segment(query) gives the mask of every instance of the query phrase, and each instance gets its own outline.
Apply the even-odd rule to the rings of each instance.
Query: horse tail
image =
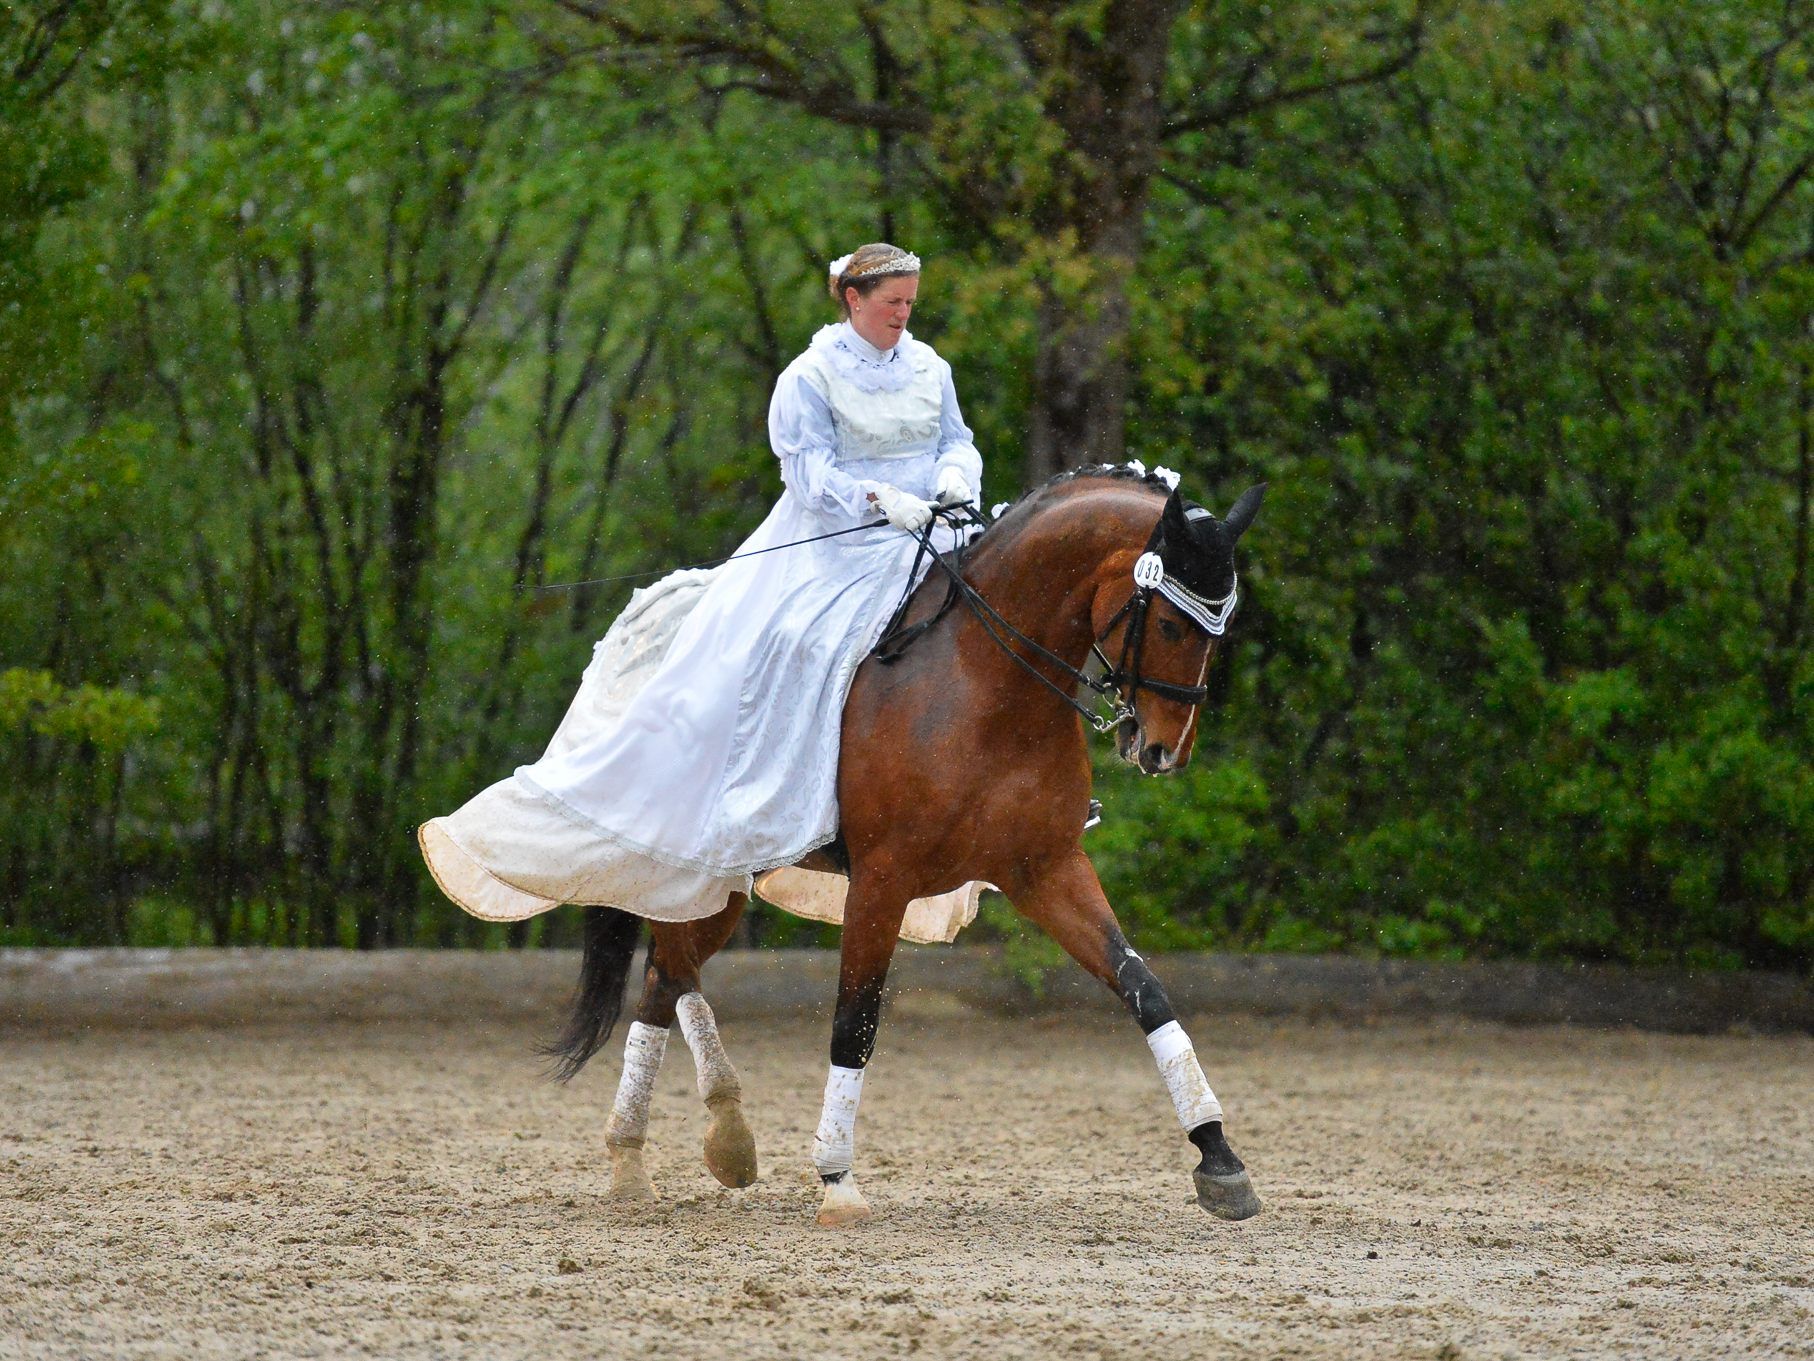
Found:
[[[583,923],[581,973],[571,1016],[559,1037],[537,1046],[537,1052],[554,1061],[549,1074],[557,1082],[569,1082],[608,1039],[620,1015],[633,956],[641,934],[642,919],[614,907],[588,908]]]

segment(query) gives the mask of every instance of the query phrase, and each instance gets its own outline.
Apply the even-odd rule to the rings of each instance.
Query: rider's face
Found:
[[[892,350],[906,327],[916,299],[919,275],[902,275],[886,278],[865,298],[853,287],[845,289],[853,327],[864,340],[879,349]]]

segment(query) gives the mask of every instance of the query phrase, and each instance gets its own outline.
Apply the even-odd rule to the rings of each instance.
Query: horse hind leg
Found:
[[[683,1034],[700,1065],[700,1086],[715,1117],[707,1138],[707,1164],[726,1185],[746,1185],[755,1179],[755,1146],[741,1115],[739,1084],[720,1043],[710,1011],[697,991],[700,965],[726,943],[748,900],[740,893],[729,898],[725,909],[709,918],[683,923],[653,923],[642,991],[626,1043],[623,1069],[607,1130],[612,1199],[646,1201],[655,1198],[645,1159],[648,1112],[673,1022],[681,1018]]]
[[[607,1040],[619,1016],[635,949],[642,932],[642,919],[610,907],[589,907],[582,920],[583,941],[580,980],[571,1017],[559,1036],[536,1047],[552,1064],[550,1076],[562,1083],[572,1080]],[[629,1029],[621,1076],[606,1135],[612,1166],[612,1195],[617,1198],[646,1199],[653,1195],[642,1159],[649,1101],[666,1046],[667,1026],[649,1024],[650,994],[645,986],[641,1014]]]
[[[654,962],[656,951],[652,942],[636,1016],[626,1039],[623,1067],[607,1129],[606,1140],[611,1172],[610,1198],[623,1201],[652,1201],[656,1196],[645,1162],[646,1133],[649,1111],[658,1074],[666,1052],[674,1011],[674,998]]]
[[[625,1201],[653,1201],[654,1191],[644,1160],[647,1118],[656,1078],[665,1053],[669,1031],[639,1020],[632,1023],[626,1042],[623,1070],[606,1133],[611,1173],[610,1198]]]
[[[694,922],[656,926],[653,933],[648,990],[644,993],[651,1022],[666,1026],[678,1019],[683,1038],[695,1060],[698,1092],[710,1115],[703,1146],[704,1164],[721,1184],[734,1189],[749,1186],[759,1177],[755,1141],[742,1111],[740,1080],[724,1049],[714,1014],[699,989],[699,968],[727,942],[748,902],[746,895],[733,894],[722,912]]]
[[[742,1112],[740,1081],[723,1048],[712,1010],[699,991],[682,994],[676,1005],[682,1033],[696,1062],[698,1089],[710,1117],[703,1145],[703,1156],[706,1167],[723,1186],[734,1188],[748,1187],[758,1179],[758,1166],[755,1140]]]

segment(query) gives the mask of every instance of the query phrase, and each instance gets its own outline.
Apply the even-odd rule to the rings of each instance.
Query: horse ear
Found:
[[[1189,522],[1180,493],[1175,487],[1169,494],[1161,516],[1162,538],[1177,544],[1187,544],[1192,542]]]
[[[1223,521],[1223,525],[1231,540],[1237,540],[1250,525],[1260,508],[1268,484],[1261,483],[1251,487],[1240,496]]]

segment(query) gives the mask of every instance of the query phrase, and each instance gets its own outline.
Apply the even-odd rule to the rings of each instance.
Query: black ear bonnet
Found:
[[[1234,538],[1208,509],[1186,500],[1175,489],[1168,499],[1158,527],[1156,548],[1168,577],[1174,578],[1194,594],[1212,600],[1226,596],[1234,585]]]

